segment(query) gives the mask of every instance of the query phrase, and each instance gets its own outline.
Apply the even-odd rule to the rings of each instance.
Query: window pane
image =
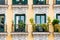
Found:
[[[5,22],[4,18],[5,20],[4,15],[2,16],[3,15],[0,15],[0,32],[4,32],[4,20]]]
[[[60,0],[56,0],[59,1],[60,1]]]
[[[13,2],[12,0],[13,4],[17,4],[20,5],[18,4],[23,5],[27,4],[27,0],[13,0]]]
[[[60,16],[58,16],[58,20],[60,20]]]
[[[41,24],[43,24],[45,19],[44,16],[41,16]]]
[[[21,19],[24,23],[24,16],[21,16]]]
[[[40,16],[37,16],[36,20],[37,18],[37,22],[35,23],[40,24]]]
[[[56,4],[60,4],[60,0],[56,0]]]
[[[35,17],[36,21],[37,24],[41,24],[45,23],[46,19],[44,14],[36,14],[36,19]]]
[[[19,16],[16,16],[16,29],[18,29],[18,26]]]
[[[46,4],[46,0],[33,0],[33,4]]]
[[[0,4],[3,4],[1,5],[5,4],[5,0],[0,0]]]

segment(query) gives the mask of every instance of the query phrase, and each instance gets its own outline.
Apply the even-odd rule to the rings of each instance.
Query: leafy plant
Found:
[[[34,27],[36,27],[36,30],[34,31],[39,32],[43,32],[43,28],[39,25],[41,24],[38,24]]]
[[[60,25],[59,24],[55,24],[54,27],[54,31],[56,32],[60,32]]]
[[[33,17],[32,19],[31,17],[30,22],[33,26],[34,22]]]
[[[59,20],[58,19],[54,19],[52,23],[53,25],[54,27],[54,25],[59,23]]]
[[[48,23],[52,22],[51,21],[50,17],[48,17]]]
[[[19,31],[22,31],[20,32],[25,31],[25,25],[23,21],[21,20],[20,20],[18,25],[19,27]]]
[[[46,24],[42,24],[40,25],[43,29],[43,31],[48,32],[49,30],[48,25]]]
[[[36,31],[36,24],[34,24],[34,21],[32,17],[30,20],[30,22],[33,28],[33,31]]]

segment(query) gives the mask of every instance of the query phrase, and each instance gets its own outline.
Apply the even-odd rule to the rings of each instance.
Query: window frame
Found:
[[[57,20],[59,15],[60,17],[60,14],[56,14],[56,18]]]
[[[35,22],[37,25],[37,16],[41,16],[39,17],[44,16],[44,23],[46,23],[46,14],[35,14]],[[40,25],[41,23],[41,17],[40,19]]]
[[[14,31],[16,32],[16,16],[24,16],[24,22],[24,24],[26,20],[25,19],[26,19],[26,15],[24,14],[15,14],[14,20],[15,18],[14,22],[15,21]]]

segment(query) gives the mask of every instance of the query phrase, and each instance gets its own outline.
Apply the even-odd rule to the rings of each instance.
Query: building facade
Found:
[[[57,19],[60,20],[60,0],[0,0],[0,40],[60,40],[60,33],[59,32],[55,32],[52,24],[53,19]],[[43,26],[43,28],[38,25],[43,24],[47,24],[47,23],[50,25],[46,27],[48,29],[45,30]],[[36,27],[32,25],[34,24],[38,26],[34,29],[33,27]],[[48,22],[48,16],[51,20],[49,23]],[[33,23],[30,22],[31,20],[32,22]]]

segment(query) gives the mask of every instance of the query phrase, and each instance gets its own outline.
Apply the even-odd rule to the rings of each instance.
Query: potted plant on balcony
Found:
[[[32,25],[33,29],[33,32],[48,32],[48,26],[50,25],[46,24],[34,24],[34,22],[32,18],[31,17],[30,21]]]
[[[23,21],[21,21],[23,20],[19,21],[18,28],[19,28],[18,31],[21,32],[25,32],[25,25]]]
[[[38,24],[34,27],[36,28],[36,32],[43,32],[43,28],[42,28],[41,24]]]
[[[36,27],[34,26],[37,24],[34,24],[34,21],[32,17],[30,20],[31,26],[32,24],[33,31],[36,31]]]
[[[54,19],[52,22],[54,28],[54,32],[60,32],[60,28],[59,21],[58,19]]]
[[[43,31],[44,32],[48,32],[49,31],[48,24],[44,23],[46,24],[41,24],[40,26],[42,27]]]

